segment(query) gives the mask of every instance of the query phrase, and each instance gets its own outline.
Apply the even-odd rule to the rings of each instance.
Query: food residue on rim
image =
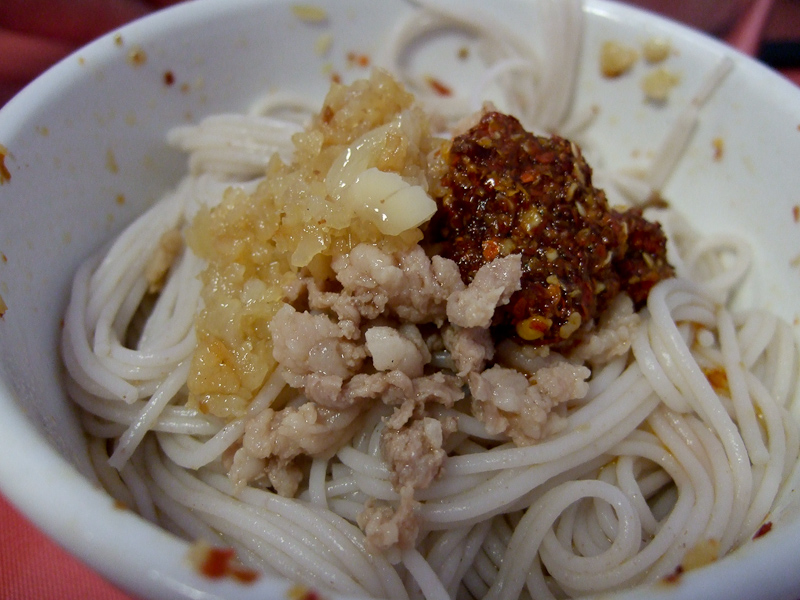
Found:
[[[117,205],[122,206],[125,204],[126,200],[125,195],[121,193],[118,193],[115,199]]]
[[[143,48],[137,44],[137,45],[132,46],[127,55],[127,60],[130,65],[134,67],[139,67],[143,65],[147,62],[147,55]]]
[[[243,567],[236,559],[235,549],[227,547],[223,548],[212,546],[199,540],[191,546],[188,554],[188,558],[193,567],[202,575],[211,579],[231,578],[242,583],[252,583],[260,576],[257,571]]]
[[[672,573],[665,576],[662,581],[669,584],[676,583],[680,580],[680,578],[684,571],[683,567],[679,564]]]
[[[7,306],[1,295],[0,296],[0,319],[3,318],[6,312],[8,307]]]
[[[602,43],[599,54],[600,71],[605,78],[617,78],[631,71],[639,60],[640,52],[632,46],[615,40],[608,40]],[[672,88],[680,82],[680,76],[660,65],[646,73],[642,78],[640,85],[645,94],[645,99],[650,102],[661,103],[665,102]],[[658,65],[666,60],[673,52],[670,40],[661,37],[653,36],[642,42],[641,54],[648,65]]]
[[[1,185],[11,180],[11,175],[5,163],[5,160],[9,153],[8,149],[2,144],[0,144],[0,185]]]
[[[620,76],[632,69],[638,59],[638,52],[632,47],[613,40],[609,40],[603,43],[600,53],[600,66],[602,75],[609,78],[615,78]]]
[[[115,45],[121,47],[123,44],[123,39],[122,35],[118,33],[119,34],[115,34],[113,40]]]
[[[700,540],[686,552],[682,561],[673,572],[663,578],[664,583],[674,583],[678,582],[682,574],[689,571],[703,567],[716,561],[719,557],[720,545],[719,540],[713,539]]]
[[[108,148],[106,152],[106,161],[105,165],[107,170],[112,173],[115,174],[119,172],[119,167],[114,153],[112,148]]]
[[[717,137],[712,140],[713,154],[713,160],[718,162],[723,158],[724,154],[724,141],[721,137]]]
[[[330,33],[323,33],[318,36],[315,42],[314,47],[315,54],[318,56],[323,56],[327,55],[331,48],[333,44],[333,35]]]
[[[444,96],[452,96],[452,90],[446,85],[436,78],[432,76],[426,76],[425,79],[426,82],[432,89],[437,95]]]
[[[347,60],[349,65],[357,67],[365,68],[369,66],[371,62],[370,57],[366,54],[365,54],[352,51],[347,53]]]
[[[662,37],[654,36],[646,39],[642,46],[642,53],[646,62],[653,64],[660,63],[668,58],[672,51],[671,45],[669,39]]]
[[[310,4],[292,4],[291,9],[292,13],[300,20],[307,23],[321,23],[326,21],[328,17],[326,10],[322,7]]]
[[[800,222],[800,205],[795,204],[792,208],[792,214],[794,222],[796,223]]]
[[[753,540],[760,538],[768,533],[772,530],[773,524],[771,521],[765,521],[760,527],[753,536]]]
[[[666,101],[672,88],[676,86],[680,81],[680,76],[673,72],[663,67],[659,67],[643,77],[641,81],[641,87],[645,95],[647,100],[658,103],[661,103]]]
[[[317,591],[298,584],[291,587],[287,592],[287,600],[324,600],[324,597]]]

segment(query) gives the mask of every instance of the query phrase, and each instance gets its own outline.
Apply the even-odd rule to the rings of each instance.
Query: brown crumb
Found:
[[[794,205],[792,208],[792,214],[794,222],[796,223],[800,222],[800,205]]]
[[[0,297],[0,318],[3,318],[8,307],[2,297],[1,295]]]
[[[641,204],[638,206],[643,210],[650,208],[666,209],[669,208],[669,201],[664,198],[658,191],[653,191],[649,197]]]
[[[127,56],[127,60],[130,65],[134,67],[139,67],[143,65],[147,62],[147,57],[146,53],[140,45],[134,45],[129,51]]]
[[[714,368],[704,368],[703,372],[709,382],[716,392],[724,392],[729,393],[729,386],[726,371],[720,367]]]
[[[175,77],[172,71],[168,70],[164,72],[163,78],[165,85],[170,86],[172,86],[175,82]]]

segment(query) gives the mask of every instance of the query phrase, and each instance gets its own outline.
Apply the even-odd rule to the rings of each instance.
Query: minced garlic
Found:
[[[345,252],[361,242],[376,243],[389,252],[409,248],[423,238],[418,226],[435,212],[435,203],[427,194],[427,156],[439,142],[432,137],[421,109],[412,106],[413,97],[385,72],[375,71],[370,79],[360,80],[350,86],[334,85],[310,127],[294,136],[294,162],[288,165],[275,155],[267,167],[267,177],[251,195],[238,188],[230,188],[217,208],[200,210],[186,235],[188,245],[209,264],[201,276],[203,308],[196,321],[197,346],[188,380],[190,406],[223,418],[241,416],[275,366],[268,324],[285,299],[285,292],[302,270],[325,270],[333,254]]]

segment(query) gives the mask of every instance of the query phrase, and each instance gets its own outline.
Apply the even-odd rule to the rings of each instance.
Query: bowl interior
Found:
[[[204,581],[183,563],[184,544],[119,508],[95,486],[79,425],[63,390],[57,349],[60,325],[73,273],[79,264],[180,179],[186,159],[164,143],[167,129],[218,112],[241,111],[266,91],[284,89],[321,101],[333,72],[347,81],[366,75],[379,56],[386,33],[412,7],[404,1],[334,0],[316,2],[327,15],[320,21],[301,18],[290,1],[209,0],[173,7],[106,36],[61,62],[0,110],[0,142],[7,150],[4,162],[11,178],[0,186],[0,297],[7,308],[0,321],[0,441],[0,486],[9,498],[54,538],[125,589],[145,597],[194,597],[198,589],[215,596],[280,597],[288,583],[263,580],[253,587]],[[575,110],[599,109],[591,132],[609,166],[635,166],[650,157],[702,80],[722,56],[731,56],[736,66],[704,108],[693,139],[664,193],[700,231],[740,234],[754,242],[755,267],[740,300],[764,306],[795,324],[800,321],[800,234],[800,170],[793,165],[800,152],[800,91],[774,74],[707,37],[641,11],[599,0],[586,3],[586,33]],[[680,586],[650,590],[656,596],[717,598],[771,589],[771,597],[797,597],[800,573],[784,571],[800,545],[800,522],[792,512],[775,532],[726,560],[683,579]],[[641,62],[626,76],[612,80],[600,76],[597,57],[601,43],[609,38],[637,45],[652,35],[668,38],[675,50],[668,63],[680,80],[666,104],[645,103],[639,84],[648,67]],[[458,60],[454,48],[465,41],[444,36],[410,59],[415,67],[457,87],[470,80],[474,65]],[[494,16],[522,33],[531,29],[534,0],[505,0],[493,4]],[[470,0],[465,6],[482,6],[480,0]],[[370,60],[353,61],[353,52]],[[121,549],[116,540],[129,539]]]

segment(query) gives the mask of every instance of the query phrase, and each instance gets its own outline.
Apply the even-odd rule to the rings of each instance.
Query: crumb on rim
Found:
[[[607,40],[601,47],[599,59],[600,59],[600,69],[603,76],[609,78],[616,78],[626,73],[632,69],[639,57],[638,51],[635,48],[613,40]]]
[[[311,4],[294,4],[290,7],[292,12],[301,22],[316,24],[325,22],[328,18],[327,11],[322,7]]]
[[[7,183],[11,180],[11,175],[5,163],[5,160],[10,154],[7,148],[2,144],[0,144],[0,185]]]

